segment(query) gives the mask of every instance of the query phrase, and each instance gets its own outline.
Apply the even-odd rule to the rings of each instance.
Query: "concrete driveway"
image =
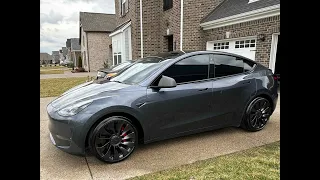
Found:
[[[228,128],[210,132],[202,133],[185,137],[177,138],[154,143],[146,145],[140,145],[130,157],[124,161],[114,164],[106,164],[101,162],[94,157],[82,157],[70,155],[59,150],[52,145],[49,136],[49,132],[47,127],[48,123],[48,118],[45,111],[46,105],[55,98],[40,98],[40,179],[85,179],[124,179],[153,172],[186,164],[234,152],[239,151],[266,144],[280,140],[280,97],[278,103],[277,108],[264,130],[255,133],[247,132],[238,128]]]

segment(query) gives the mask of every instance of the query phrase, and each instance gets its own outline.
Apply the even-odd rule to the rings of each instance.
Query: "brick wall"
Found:
[[[194,0],[184,0],[184,12],[183,33],[183,50],[204,50],[206,46],[206,40],[205,36],[206,36],[204,32],[200,26],[200,21],[206,16],[224,0],[199,0],[195,1],[197,2],[196,4]]]
[[[129,0],[129,12],[123,16],[120,16],[120,5],[119,0],[115,0],[115,13],[117,18],[116,19],[116,25],[118,26],[129,20],[131,20],[131,34],[132,54],[132,58],[134,59],[138,59],[136,58],[140,57],[140,27],[139,14],[140,12],[138,8],[139,4],[139,0]]]
[[[111,67],[112,61],[112,54],[111,49],[109,46],[111,43],[111,37],[109,37],[109,33],[103,32],[87,32],[88,49],[89,65],[90,71],[96,71],[99,69],[104,67],[103,65],[106,60],[109,64]]]
[[[271,49],[272,34],[280,32],[280,16],[276,16],[253,21],[246,22],[242,23],[214,29],[204,31],[205,33],[205,41],[211,41],[225,39],[225,34],[228,30],[230,32],[230,38],[235,38],[251,36],[256,36],[259,34],[265,34],[266,36],[265,41],[257,41],[256,47],[256,51],[255,60],[260,63],[267,67],[269,66],[270,51]],[[205,43],[203,48],[205,50]]]

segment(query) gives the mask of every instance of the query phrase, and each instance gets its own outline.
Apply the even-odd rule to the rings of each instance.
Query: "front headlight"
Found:
[[[81,111],[82,110],[89,106],[93,101],[85,101],[71,105],[59,110],[58,113],[59,115],[64,116],[66,117],[75,115]]]
[[[110,78],[118,74],[116,73],[110,73],[106,75],[106,78]]]

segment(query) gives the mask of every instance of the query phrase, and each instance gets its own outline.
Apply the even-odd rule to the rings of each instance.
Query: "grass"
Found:
[[[42,69],[55,69],[68,68],[64,66],[47,66],[45,67],[40,67],[40,71]]]
[[[60,78],[44,79],[40,79],[40,98],[45,97],[52,97],[61,95],[63,93],[69,89],[77,85],[84,83],[89,78],[85,77],[79,77],[75,78]]]
[[[64,74],[64,70],[45,70],[41,71],[40,69],[40,74]]]
[[[168,179],[172,180],[185,179],[199,180],[200,179],[215,179],[219,180],[234,179],[248,180],[265,179],[263,180],[269,179],[271,180],[280,179],[280,141],[277,142],[243,151],[206,160],[200,161],[187,165],[153,173],[131,178],[131,180],[147,180]]]

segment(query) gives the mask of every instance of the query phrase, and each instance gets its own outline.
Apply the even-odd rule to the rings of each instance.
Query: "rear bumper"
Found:
[[[277,92],[276,94],[274,94],[272,98],[273,100],[273,111],[276,109],[277,105],[278,98],[279,96]]]

